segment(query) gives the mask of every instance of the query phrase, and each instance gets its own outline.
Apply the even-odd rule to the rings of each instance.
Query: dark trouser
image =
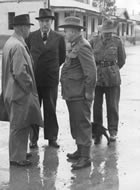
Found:
[[[33,125],[31,126],[30,135],[30,140],[33,144],[37,143],[37,142],[39,138],[39,126],[37,125]]]
[[[120,86],[110,87],[105,87],[97,86],[95,90],[95,96],[93,108],[93,121],[102,125],[103,123],[103,95],[105,94],[106,103],[107,109],[107,113],[108,129],[110,134],[115,133],[117,133],[118,129],[119,115],[119,109],[120,91]]]
[[[41,86],[37,88],[38,92],[40,104],[40,106],[43,101],[43,105],[44,121],[44,139],[55,140],[57,139],[58,131],[58,125],[56,113],[56,103],[57,99],[58,87],[45,87]],[[39,137],[39,127],[35,126],[33,128],[32,126],[32,131],[30,137],[31,142],[37,142],[37,141]]]
[[[75,140],[77,145],[81,145],[88,148],[89,147],[91,146],[92,136],[92,129],[90,120],[91,112],[91,101],[82,100],[80,101],[66,101],[69,113],[70,124],[71,130],[71,134],[72,136]]]

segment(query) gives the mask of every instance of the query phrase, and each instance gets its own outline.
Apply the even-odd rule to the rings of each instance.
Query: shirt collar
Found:
[[[47,31],[47,36],[49,36],[50,30],[50,28],[48,32]],[[43,33],[45,33],[41,31],[41,35],[43,38]]]

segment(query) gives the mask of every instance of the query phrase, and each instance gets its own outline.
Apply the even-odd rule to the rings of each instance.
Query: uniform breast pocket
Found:
[[[106,49],[106,54],[109,60],[110,59],[114,59],[115,58],[116,60],[117,56],[117,47],[108,47],[110,48]]]

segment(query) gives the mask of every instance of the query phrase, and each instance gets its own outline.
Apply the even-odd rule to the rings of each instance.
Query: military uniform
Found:
[[[93,49],[94,54],[97,67],[97,83],[95,91],[95,96],[93,110],[93,119],[95,123],[98,123],[102,125],[103,122],[102,113],[103,95],[105,94],[107,109],[107,115],[108,127],[110,135],[115,134],[117,134],[118,129],[119,113],[119,109],[120,89],[121,79],[120,74],[120,70],[125,63],[126,54],[121,40],[118,36],[113,36],[112,34],[111,38],[104,40],[101,35],[97,36],[90,42]]]
[[[93,56],[91,47],[87,40],[86,40],[80,35],[79,37],[74,40],[71,44],[71,48],[67,51],[67,57],[64,65],[62,69],[61,77],[62,89],[62,95],[63,97],[66,101],[68,107],[70,119],[70,124],[72,137],[74,138],[78,147],[81,147],[81,152],[82,156],[87,157],[89,157],[91,142],[92,138],[91,133],[92,135],[90,119],[91,110],[90,110],[94,94],[94,92],[96,81],[96,70],[95,61]],[[86,92],[88,95],[88,97],[86,97]]]

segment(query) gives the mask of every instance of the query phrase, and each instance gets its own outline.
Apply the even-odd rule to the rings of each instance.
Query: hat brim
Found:
[[[117,27],[109,28],[105,28],[101,25],[99,25],[97,29],[98,29],[99,32],[106,33],[112,33],[117,31]]]
[[[29,26],[30,25],[35,25],[32,23],[14,23],[11,25],[16,26],[25,25]]]
[[[56,16],[46,16],[42,17],[36,17],[35,19],[39,20],[46,19],[46,18],[53,19],[54,21],[55,17]]]
[[[75,28],[84,29],[86,28],[80,25],[75,25],[67,24],[63,24],[65,25],[60,25],[59,28]]]

